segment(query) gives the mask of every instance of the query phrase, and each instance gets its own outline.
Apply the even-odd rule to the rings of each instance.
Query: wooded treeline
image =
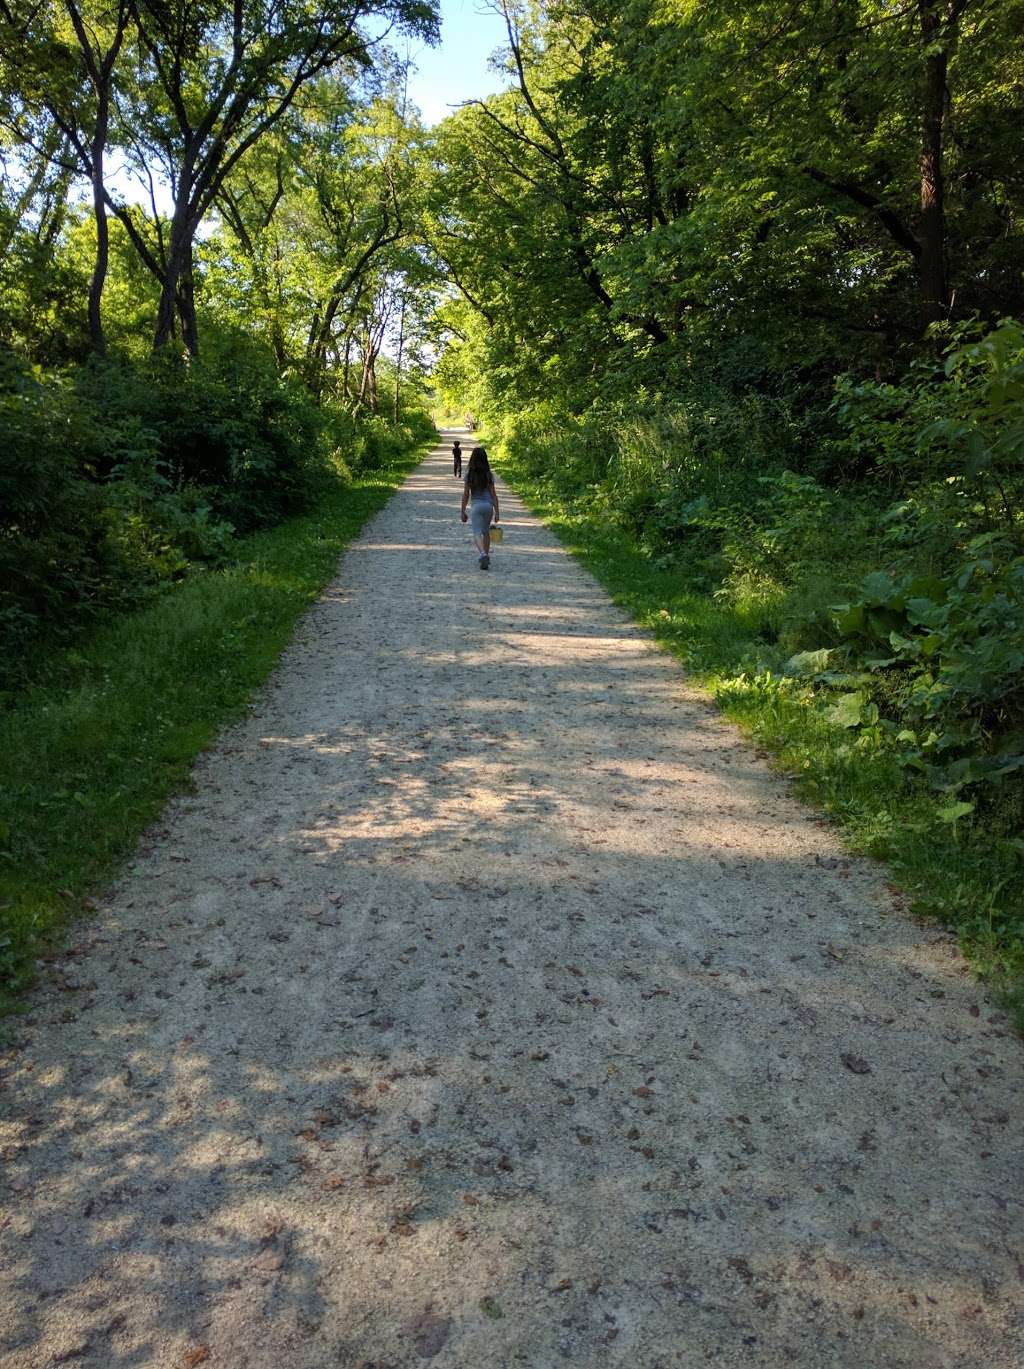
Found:
[[[428,0],[342,0],[325,4],[272,0],[151,0],[0,0],[0,650],[6,679],[18,681],[39,645],[113,607],[127,606],[196,565],[225,559],[233,535],[274,523],[310,500],[319,482],[386,458],[424,431],[419,327],[434,285],[417,244],[416,119],[405,107],[404,72],[389,44],[437,38],[437,15]],[[385,349],[393,342],[411,376],[405,392]]]
[[[732,615],[729,643],[702,641],[692,621],[663,609],[654,625],[762,720],[799,738],[800,766],[819,766],[810,737],[828,734],[829,775],[820,781],[838,810],[857,811],[867,845],[891,855],[887,837],[920,794],[936,796],[921,817],[922,842],[952,850],[948,888],[929,890],[939,911],[969,921],[972,935],[1023,965],[1024,570],[1021,508],[1024,423],[1024,213],[1024,5],[1018,0],[715,0],[549,0],[533,6],[502,2],[513,88],[461,110],[437,132],[431,247],[461,292],[437,378],[448,394],[485,415],[511,472],[549,506],[561,508],[597,557],[631,545],[662,578],[645,578],[643,594],[670,604],[686,590]]]
[[[1024,302],[1021,149],[1024,6],[1014,0],[914,0],[910,3],[720,3],[699,7],[682,0],[630,0],[625,5],[551,0],[536,19],[503,4],[517,89],[469,108],[446,124],[441,138],[435,246],[493,331],[489,346],[515,383],[517,399],[635,392],[638,382],[665,394],[691,379],[698,364],[716,375],[788,393],[854,366],[865,374],[900,374],[928,324],[1018,315]]]

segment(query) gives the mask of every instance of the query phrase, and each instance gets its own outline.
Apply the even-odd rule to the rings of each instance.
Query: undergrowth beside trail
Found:
[[[166,799],[186,781],[192,762],[223,724],[242,713],[254,689],[265,680],[291,635],[296,619],[333,576],[341,551],[423,455],[421,447],[381,468],[367,471],[350,482],[325,485],[312,511],[234,544],[229,566],[199,573],[137,611],[111,621],[71,649],[53,652],[45,677],[23,692],[0,720],[0,1011],[10,1010],[33,979],[36,961],[130,852],[144,828],[158,816]]]
[[[884,860],[919,914],[935,917],[955,930],[974,970],[991,984],[1024,1030],[1024,927],[1012,893],[1018,887],[1020,855],[1015,846],[979,822],[949,821],[949,799],[914,781],[889,750],[855,745],[849,729],[831,720],[812,691],[766,667],[765,627],[774,607],[753,595],[713,596],[699,571],[680,556],[669,562],[650,557],[628,526],[609,518],[601,505],[569,495],[508,444],[496,463],[517,492],[621,605],[686,667],[689,677],[710,691],[723,712],[769,749],[795,778],[800,795],[818,804],[836,821],[849,848]]]

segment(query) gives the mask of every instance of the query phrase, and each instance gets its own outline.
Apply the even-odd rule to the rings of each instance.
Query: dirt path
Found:
[[[301,630],[255,712],[198,765],[196,794],[178,801],[35,1001],[3,1091],[0,1358],[4,1368],[201,1365],[243,1369],[556,1366],[819,1366],[1003,1369],[1024,1365],[1021,1045],[968,979],[949,939],[895,911],[878,869],[844,858],[831,837],[512,497],[504,496],[510,534],[489,575],[477,570],[446,458],[434,455],[367,529]]]

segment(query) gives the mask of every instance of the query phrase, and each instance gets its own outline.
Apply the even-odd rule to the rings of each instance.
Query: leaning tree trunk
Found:
[[[110,47],[102,56],[94,46],[94,38],[74,0],[66,0],[66,8],[79,45],[84,66],[96,96],[96,120],[90,145],[88,166],[92,185],[96,238],[96,249],[88,299],[88,321],[91,347],[101,357],[107,352],[101,312],[103,291],[109,263],[109,232],[104,175],[104,160],[110,110],[113,73],[122,45],[128,20],[128,11],[124,0],[119,0],[116,12],[116,26]]]

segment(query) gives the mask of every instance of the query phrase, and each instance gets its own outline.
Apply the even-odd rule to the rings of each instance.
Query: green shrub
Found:
[[[348,462],[353,472],[360,473],[386,469],[402,459],[409,447],[433,434],[434,428],[427,414],[414,411],[402,415],[402,421],[397,425],[381,416],[373,415],[357,420],[352,419],[352,447]]]
[[[949,579],[903,576],[898,582],[881,572],[868,577],[858,598],[837,611],[837,623],[855,658],[871,673],[900,679],[902,687],[883,702],[882,723],[894,739],[903,764],[922,773],[934,788],[959,796],[983,786],[999,785],[1024,769],[1024,557],[1014,556],[1006,540],[986,533],[971,542],[968,557]],[[844,697],[850,726],[873,725],[880,719],[868,699],[879,692],[870,687]],[[972,811],[973,803],[966,800],[956,815]]]
[[[952,334],[941,363],[919,359],[901,384],[883,384],[843,377],[837,381],[834,411],[841,430],[831,447],[850,467],[911,496],[919,510],[930,510],[947,528],[946,547],[953,556],[977,533],[999,531],[1021,544],[1020,499],[1024,468],[1024,327],[1008,319],[980,338],[973,326]]]
[[[218,565],[231,555],[232,537],[277,524],[359,471],[391,467],[432,430],[428,416],[411,403],[398,426],[379,418],[357,420],[335,405],[317,406],[297,376],[279,373],[270,352],[245,338],[222,332],[202,359],[189,363],[169,353],[135,364],[92,361],[63,373],[44,373],[0,352],[0,686],[12,687],[29,676],[39,646],[71,637],[99,613],[135,605],[197,566]]]
[[[91,460],[99,443],[92,415],[79,409],[71,385],[61,378],[49,378],[5,356],[0,371],[0,652],[9,672],[44,619],[59,626],[88,614],[97,604],[119,591],[126,571],[103,531],[103,499],[100,487],[90,477]]]

